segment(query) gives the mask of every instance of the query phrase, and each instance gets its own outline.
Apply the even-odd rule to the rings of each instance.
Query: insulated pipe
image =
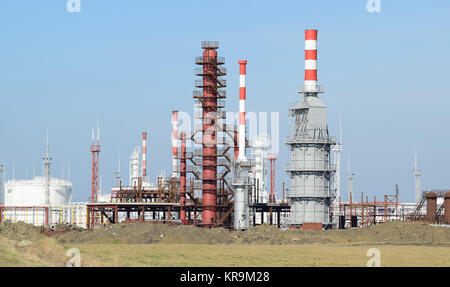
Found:
[[[146,180],[146,175],[147,177],[146,168],[147,170],[146,161],[146,157],[147,139],[147,134],[148,133],[144,132],[142,134],[142,176],[144,183]]]
[[[187,224],[186,215],[186,138],[184,132],[181,132],[180,136],[181,144],[181,149],[180,170],[180,219],[182,223],[183,224]]]
[[[239,60],[240,71],[239,100],[239,150],[238,161],[246,161],[245,148],[246,125],[245,116],[246,86],[246,68],[247,60]]]
[[[305,30],[305,79],[304,83],[305,87],[305,90],[315,92],[313,91],[317,91],[317,36],[318,30]]]
[[[173,148],[172,155],[172,177],[175,178],[177,177],[177,165],[178,145],[178,111],[173,111],[172,118],[172,129],[173,127],[172,134],[172,144]]]

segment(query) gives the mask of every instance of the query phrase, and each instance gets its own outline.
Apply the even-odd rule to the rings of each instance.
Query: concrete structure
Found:
[[[317,85],[317,30],[305,30],[305,85],[297,91],[303,94],[303,99],[289,107],[289,114],[293,121],[289,135],[286,142],[290,149],[290,161],[286,168],[291,180],[290,188],[288,195],[291,205],[290,223],[291,227],[297,227],[307,223],[320,223],[323,227],[327,227],[331,224],[329,215],[331,198],[330,181],[334,169],[330,163],[330,150],[335,141],[329,137],[326,116],[326,107],[317,95],[324,90]]]

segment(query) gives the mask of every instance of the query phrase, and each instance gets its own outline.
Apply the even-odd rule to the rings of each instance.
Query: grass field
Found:
[[[80,244],[71,246],[81,250],[81,265],[88,265],[92,264],[107,266],[212,266],[251,266],[255,267],[266,266],[366,266],[368,259],[366,255],[367,250],[374,247],[379,249],[381,253],[381,266],[450,266],[450,247],[416,246],[396,246],[390,245],[374,246],[341,246],[319,245],[293,245],[289,246],[267,245],[201,245],[179,244],[128,245],[122,244]],[[83,258],[88,259],[89,263],[83,262]]]
[[[445,266],[450,267],[450,228],[431,226],[425,223],[391,222],[380,225],[357,229],[322,231],[280,230],[273,226],[263,225],[252,228],[245,232],[232,232],[222,229],[204,229],[192,226],[170,226],[150,224],[119,224],[96,231],[76,231],[48,237],[40,233],[39,228],[25,224],[0,224],[0,266],[65,266],[71,258],[66,254],[73,254],[71,248],[77,248],[81,253],[81,266],[180,266],[184,267],[221,266],[227,267],[310,266],[349,266],[364,267],[371,258],[366,255],[369,248],[378,248],[381,254],[380,259],[381,266]]]

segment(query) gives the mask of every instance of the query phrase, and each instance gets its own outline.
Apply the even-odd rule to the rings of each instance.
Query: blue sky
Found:
[[[281,194],[281,182],[289,180],[283,169],[288,159],[288,150],[283,141],[288,132],[287,105],[300,99],[295,88],[303,82],[304,28],[319,29],[318,78],[327,91],[321,97],[327,106],[330,134],[338,136],[339,110],[343,112],[344,149],[342,156],[343,171],[342,184],[343,199],[347,198],[346,162],[350,153],[352,170],[356,173],[354,188],[357,199],[362,191],[370,197],[393,193],[395,183],[399,184],[401,200],[410,201],[414,200],[413,153],[417,146],[420,166],[423,170],[422,189],[450,187],[448,146],[450,135],[448,131],[450,98],[449,76],[450,72],[450,2],[443,0],[427,1],[381,0],[381,13],[367,13],[366,0],[326,1],[170,1],[81,0],[81,13],[67,13],[65,0],[30,1],[6,0],[0,2],[0,94],[1,98],[0,145],[0,163],[6,164],[8,180],[12,175],[12,165],[14,161],[16,178],[24,178],[26,168],[30,177],[33,164],[40,175],[45,145],[45,129],[49,129],[54,176],[61,176],[61,169],[71,165],[71,178],[74,184],[73,200],[86,201],[90,193],[90,133],[99,117],[102,149],[100,170],[104,191],[113,186],[119,152],[122,158],[122,173],[128,176],[128,158],[134,146],[140,144],[140,133],[146,129],[149,134],[149,172],[152,179],[162,170],[170,171],[171,161],[170,133],[171,127],[171,110],[176,109],[192,113],[194,80],[194,57],[201,54],[200,43],[203,39],[220,41],[219,53],[226,58],[228,86],[227,111],[238,111],[238,59],[247,59],[247,111],[280,112],[280,152],[277,164],[277,189]]]

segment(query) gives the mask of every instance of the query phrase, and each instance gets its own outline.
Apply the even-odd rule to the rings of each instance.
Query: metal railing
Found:
[[[202,49],[215,49],[219,48],[219,42],[217,41],[202,41],[201,44]]]
[[[195,156],[203,156],[203,150],[201,149],[194,149],[193,154]],[[217,155],[222,156],[224,155],[226,150],[228,149],[224,148],[218,148],[217,151]]]
[[[215,119],[226,119],[226,113],[225,111],[221,111],[211,112],[206,113],[206,115],[204,118],[203,112],[204,111],[195,111],[194,116],[197,119],[201,119],[205,118],[208,119],[208,118]]]
[[[217,71],[216,76],[223,76],[227,74],[227,69],[224,67],[218,67]],[[205,74],[207,75],[211,73],[204,73],[204,69],[202,68],[195,68],[195,75],[198,76],[203,76]]]
[[[323,85],[310,86],[300,85],[302,86],[298,86],[297,91],[299,93],[324,93],[325,91],[325,90]]]
[[[286,139],[286,144],[305,143],[316,143],[329,144],[333,145],[336,144],[336,137],[325,137],[327,138],[322,137],[318,138],[319,137],[303,136],[287,136]]]
[[[227,86],[227,80],[218,78],[217,85],[213,84],[204,84],[203,79],[199,79],[195,80],[195,87],[199,88],[208,87],[213,87],[222,88]]]
[[[198,65],[206,64],[210,64],[221,65],[225,63],[225,58],[220,56],[216,58],[212,57],[211,58],[202,56],[198,56],[196,57],[195,58],[195,64],[200,64]]]
[[[229,164],[229,162],[225,159],[217,159],[216,164],[218,166],[228,166]],[[205,165],[203,163],[203,158],[199,158],[195,159],[195,163],[197,166],[201,166]]]
[[[197,98],[194,102],[194,107],[197,108],[201,108],[203,107],[203,103],[198,99]],[[225,101],[221,99],[218,99],[217,102],[217,108],[221,108],[225,107]],[[206,106],[207,108],[207,105]]]
[[[193,93],[193,97],[196,98],[203,98],[203,91],[199,90],[194,90]],[[226,98],[226,91],[224,90],[220,90],[216,91],[217,98]]]
[[[285,170],[288,171],[335,171],[336,167],[336,165],[335,164],[331,164],[327,162],[315,161],[299,161],[297,162],[291,162],[287,164],[286,163]]]

